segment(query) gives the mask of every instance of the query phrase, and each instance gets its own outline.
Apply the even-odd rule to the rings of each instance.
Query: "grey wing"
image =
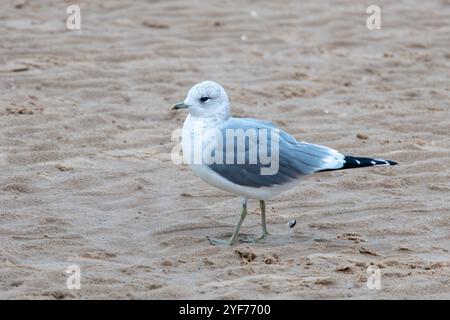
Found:
[[[344,162],[344,156],[332,149],[322,146],[297,141],[294,137],[279,129],[271,123],[248,118],[231,118],[222,124],[219,130],[223,139],[221,163],[216,162],[208,165],[209,168],[221,176],[236,184],[249,187],[265,187],[285,184],[301,176],[313,173],[325,169],[340,168]],[[227,132],[238,132],[237,129],[245,132],[245,142],[238,148],[238,139],[234,138],[230,141],[230,134],[227,140]],[[256,162],[254,156],[254,150],[255,142],[258,147],[256,153]],[[241,156],[245,154],[238,162],[238,149]],[[266,149],[260,149],[261,145],[267,145]]]

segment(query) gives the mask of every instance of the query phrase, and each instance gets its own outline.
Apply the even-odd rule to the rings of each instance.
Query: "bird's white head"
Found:
[[[230,104],[228,96],[223,87],[219,84],[213,81],[204,81],[193,86],[189,91],[184,101],[176,104],[172,108],[172,110],[187,109],[192,117],[207,118],[212,118],[227,119],[230,115]]]

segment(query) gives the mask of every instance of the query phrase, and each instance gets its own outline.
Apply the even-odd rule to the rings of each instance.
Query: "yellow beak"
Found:
[[[182,102],[179,103],[176,103],[176,104],[172,106],[170,110],[173,110],[186,109],[190,107]]]

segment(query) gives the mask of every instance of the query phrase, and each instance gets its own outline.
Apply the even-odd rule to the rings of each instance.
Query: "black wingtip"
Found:
[[[390,160],[378,159],[362,157],[347,156],[346,155],[344,159],[345,161],[341,168],[320,170],[322,171],[319,172],[328,171],[340,170],[349,169],[366,167],[377,166],[393,166],[398,164],[397,162]]]
[[[386,160],[389,164],[389,165],[393,166],[399,164],[397,162],[390,160]]]

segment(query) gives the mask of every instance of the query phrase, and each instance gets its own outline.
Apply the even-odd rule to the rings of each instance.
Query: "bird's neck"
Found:
[[[186,121],[190,123],[192,128],[205,128],[209,127],[214,126],[219,123],[225,121],[230,118],[230,114],[229,109],[224,109],[223,111],[215,113],[210,115],[204,116],[196,116],[192,114],[189,114],[186,120]]]

